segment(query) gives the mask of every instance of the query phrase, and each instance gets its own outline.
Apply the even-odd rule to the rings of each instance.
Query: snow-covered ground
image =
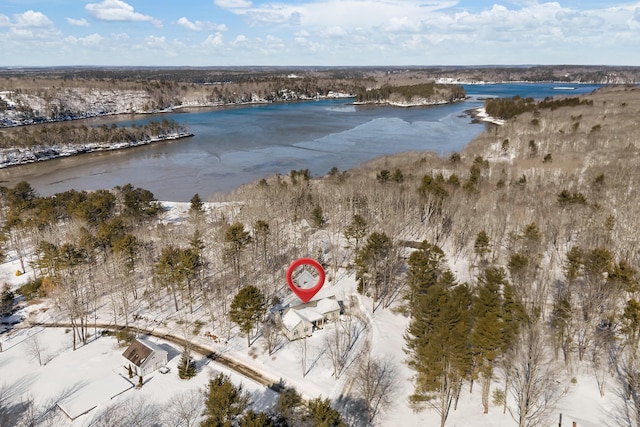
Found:
[[[145,385],[139,390],[128,379],[121,357],[123,350],[110,336],[93,337],[87,345],[72,352],[70,332],[62,328],[28,327],[30,320],[61,321],[54,309],[42,304],[24,308],[19,312],[26,320],[10,331],[0,334],[3,351],[0,355],[0,385],[10,392],[11,402],[18,403],[27,398],[33,398],[37,406],[57,404],[75,416],[94,408],[72,421],[56,408],[58,425],[86,426],[108,406],[138,398],[166,407],[177,393],[195,389],[202,390],[210,376],[222,372],[230,375],[233,382],[243,385],[250,392],[255,410],[267,410],[277,399],[276,393],[212,361],[207,364],[204,357],[198,356],[199,375],[188,381],[180,380],[176,373],[181,349],[174,344],[152,338],[169,351],[171,373],[163,374],[157,372],[145,378]],[[361,334],[353,350],[350,361],[356,366],[365,342],[370,339],[372,355],[393,360],[398,371],[396,392],[393,406],[375,419],[375,424],[382,426],[426,426],[439,425],[439,415],[432,411],[413,412],[407,401],[413,390],[412,372],[406,364],[403,335],[409,322],[407,317],[390,309],[379,308],[371,313],[372,300],[356,293],[356,285],[353,274],[340,269],[334,282],[325,284],[318,297],[335,294],[339,300],[355,303],[356,323]],[[227,358],[241,362],[275,381],[281,380],[294,387],[307,398],[322,396],[337,400],[350,390],[350,372],[348,367],[337,380],[333,375],[333,367],[326,343],[336,325],[332,324],[316,332],[306,341],[306,372],[302,368],[303,341],[285,341],[270,357],[261,338],[255,341],[251,348],[247,348],[246,338],[235,331],[228,344],[216,343],[200,335],[193,340],[224,354]],[[617,424],[612,416],[622,403],[617,396],[615,380],[609,379],[605,397],[600,397],[595,379],[589,364],[576,364],[573,372],[566,372],[567,378],[574,378],[566,395],[551,414],[547,425],[557,425],[559,414],[563,414],[563,426],[571,426],[574,420],[579,427],[593,427]],[[466,384],[457,409],[451,412],[446,426],[508,427],[516,424],[509,413],[504,414],[501,406],[492,405],[488,414],[483,414],[479,384],[470,395]],[[0,266],[0,282],[9,282],[14,289],[31,277],[31,272],[21,276],[14,275],[20,266],[10,253],[8,260]],[[164,203],[170,210],[165,215],[166,221],[177,221],[187,213],[188,203]],[[40,366],[35,358],[30,356],[35,340],[39,343],[45,364]],[[504,387],[497,374],[492,390]],[[462,264],[450,266],[453,271],[466,270]],[[168,332],[179,334],[169,323]],[[109,315],[105,313],[104,320],[109,321]],[[156,313],[144,313],[153,318]]]

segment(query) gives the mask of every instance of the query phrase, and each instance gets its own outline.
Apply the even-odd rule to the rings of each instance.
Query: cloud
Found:
[[[176,21],[177,24],[183,27],[192,31],[226,31],[227,29],[226,25],[222,24],[219,25],[209,21],[200,21],[198,20],[194,22],[191,21],[185,17],[182,17]]]
[[[157,36],[149,35],[144,38],[145,45],[148,47],[155,48],[164,48],[166,44],[166,40],[165,36]]]
[[[6,15],[0,14],[0,27],[6,27],[11,25],[11,21],[10,20]]]
[[[53,23],[47,16],[40,12],[38,12],[31,10],[29,10],[23,13],[14,15],[15,23],[16,27],[27,28],[50,28],[55,27]]]
[[[214,0],[214,4],[221,8],[226,9],[232,9],[247,8],[252,6],[252,2],[248,0]]]
[[[207,47],[218,47],[222,45],[223,43],[223,38],[222,34],[218,32],[219,33],[211,34],[202,42],[202,46]]]
[[[84,37],[69,36],[64,39],[69,43],[83,46],[94,46],[103,43],[104,39],[100,34],[95,33]]]
[[[66,20],[69,24],[74,26],[87,27],[91,25],[83,18],[81,19],[76,19],[68,17],[67,16]]]
[[[230,44],[234,46],[237,46],[245,44],[248,42],[248,38],[245,35],[241,34],[237,36],[236,37]]]
[[[160,21],[150,16],[135,12],[133,6],[121,0],[104,0],[99,3],[90,3],[85,6],[85,9],[96,19],[104,21],[147,21],[152,23],[157,26],[161,25]]]

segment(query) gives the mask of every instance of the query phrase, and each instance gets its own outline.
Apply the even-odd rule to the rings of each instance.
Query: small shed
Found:
[[[138,338],[132,342],[122,355],[125,360],[125,368],[131,368],[136,375],[141,376],[147,375],[167,364],[168,356],[168,352],[152,342],[142,338]]]

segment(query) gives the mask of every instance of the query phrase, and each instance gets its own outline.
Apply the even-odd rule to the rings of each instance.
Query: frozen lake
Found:
[[[472,123],[464,111],[481,106],[485,96],[531,96],[542,99],[546,96],[571,95],[592,91],[598,85],[582,85],[571,91],[553,90],[554,84],[500,84],[465,87],[470,98],[464,102],[444,106],[404,108],[376,106],[353,106],[350,99],[313,101],[301,103],[260,105],[182,112],[140,117],[101,118],[88,123],[110,123],[117,119],[119,125],[138,123],[165,118],[184,123],[195,137],[114,152],[89,154],[0,170],[0,185],[11,186],[21,180],[28,180],[41,195],[49,195],[70,189],[87,190],[110,188],[128,183],[151,190],[159,200],[188,201],[196,192],[206,199],[219,192],[228,192],[243,184],[277,173],[285,174],[294,169],[309,169],[314,176],[325,174],[334,166],[342,171],[379,156],[412,150],[437,152],[442,155],[460,150],[485,129],[484,125]]]

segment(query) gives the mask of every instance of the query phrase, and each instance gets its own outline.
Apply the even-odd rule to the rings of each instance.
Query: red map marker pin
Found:
[[[297,295],[299,299],[306,303],[323,287],[325,279],[325,273],[323,268],[316,260],[309,258],[301,258],[294,261],[288,268],[286,276],[287,283],[291,290]],[[301,265],[310,265],[319,272],[318,280],[314,286],[310,288],[300,288],[293,282],[292,277],[294,270]]]

